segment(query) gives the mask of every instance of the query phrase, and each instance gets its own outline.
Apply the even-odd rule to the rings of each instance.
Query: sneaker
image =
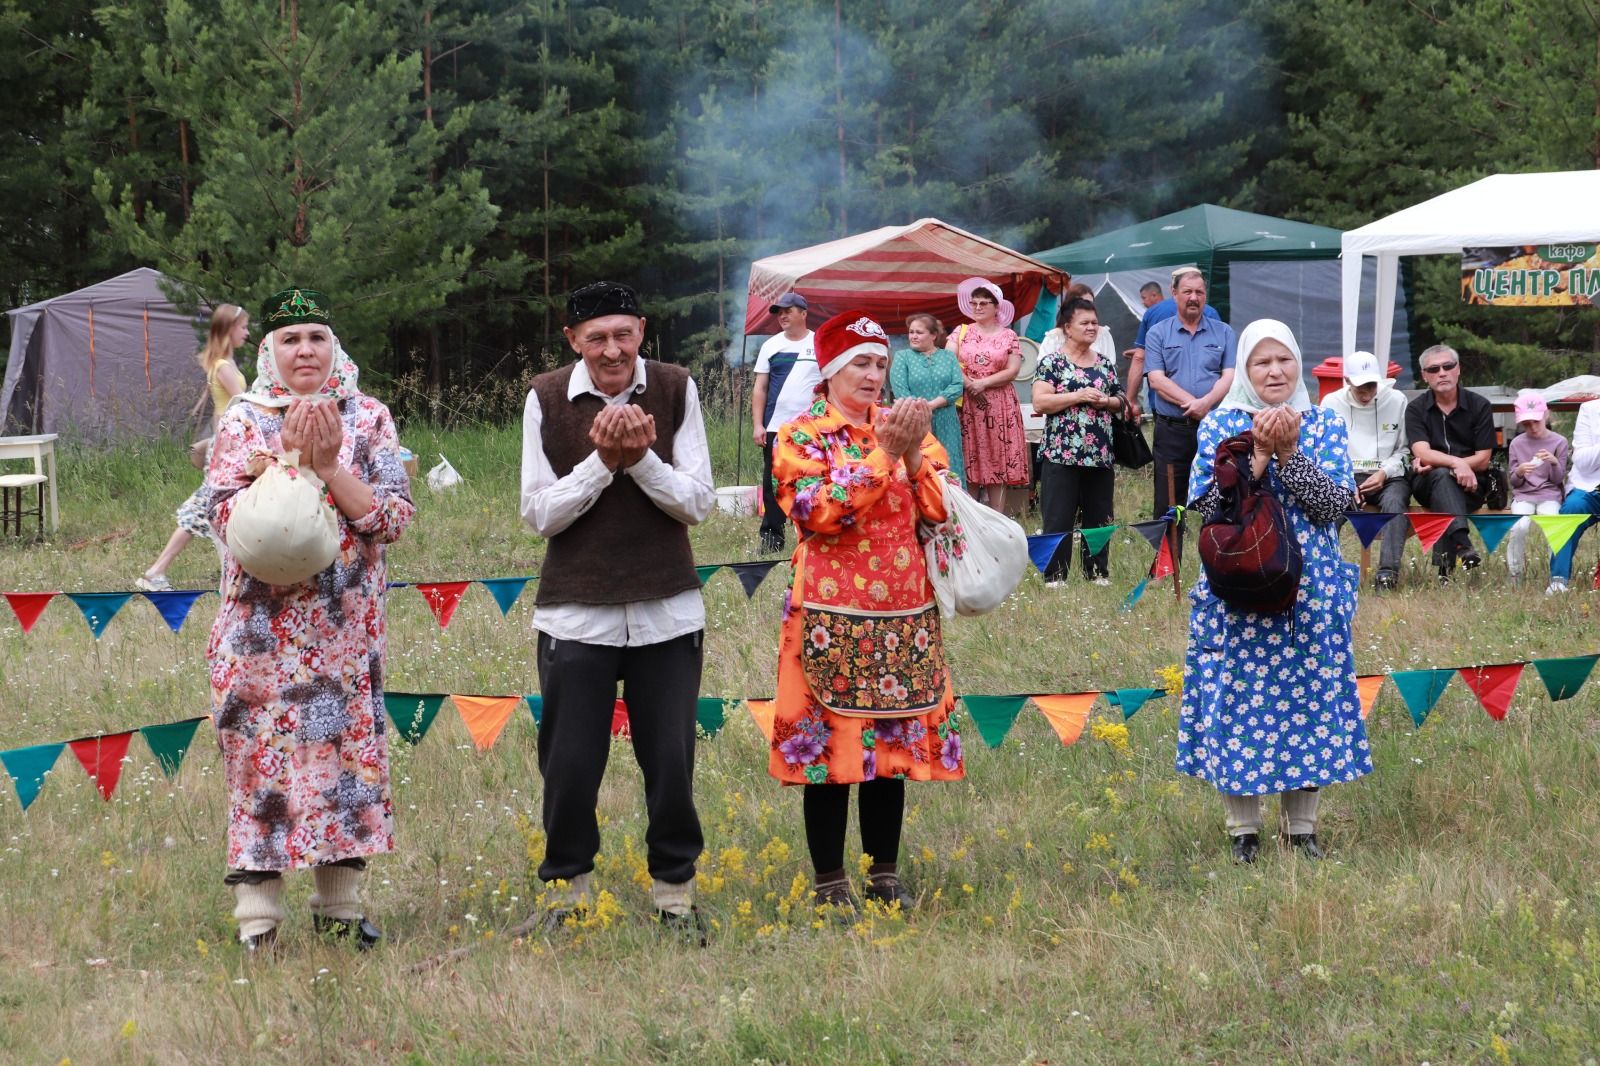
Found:
[[[1379,591],[1391,591],[1396,589],[1398,585],[1398,575],[1394,571],[1380,570],[1376,574],[1374,580],[1374,590]]]
[[[1470,550],[1460,555],[1460,560],[1464,570],[1470,572],[1477,570],[1482,565],[1482,559],[1478,552],[1474,550]]]
[[[156,574],[152,575],[141,575],[134,583],[135,589],[145,592],[162,592],[171,591],[173,587],[169,579],[163,574]]]
[[[1048,589],[1057,589],[1062,587],[1065,585],[1065,581],[1060,579],[1054,579],[1045,581],[1045,587]]]
[[[1566,580],[1559,578],[1552,578],[1545,590],[1545,595],[1550,596],[1567,592],[1568,586]]]
[[[1093,584],[1100,586],[1109,586],[1111,583],[1108,577],[1100,576],[1093,579]]]

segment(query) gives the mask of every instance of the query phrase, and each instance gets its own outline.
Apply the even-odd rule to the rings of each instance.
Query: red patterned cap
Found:
[[[889,355],[887,335],[881,325],[863,311],[850,310],[841,313],[828,320],[815,330],[814,343],[819,372],[823,379],[829,379],[858,355],[866,353]]]

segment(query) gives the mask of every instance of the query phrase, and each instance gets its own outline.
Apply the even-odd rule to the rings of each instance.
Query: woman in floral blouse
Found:
[[[778,500],[801,534],[781,625],[776,707],[769,770],[780,782],[804,786],[804,815],[818,905],[856,908],[843,858],[850,786],[857,783],[862,847],[870,858],[865,895],[887,905],[914,905],[896,872],[907,780],[958,780],[965,774],[961,741],[954,716],[954,694],[944,661],[940,621],[917,533],[918,520],[944,520],[943,479],[950,478],[945,452],[931,433],[928,402],[906,397],[889,409],[878,408],[890,355],[882,328],[862,312],[847,312],[825,323],[816,333],[816,351],[823,382],[811,410],[785,425],[775,444],[774,469]]]
[[[1123,407],[1122,391],[1115,364],[1092,349],[1099,326],[1094,304],[1078,298],[1064,304],[1057,320],[1065,335],[1063,349],[1041,357],[1034,380],[1032,401],[1035,411],[1047,416],[1040,452],[1042,529],[1046,534],[1106,526],[1113,521],[1114,469],[1112,446],[1112,416]],[[1086,542],[1082,549],[1085,574],[1098,584],[1109,584],[1106,545],[1092,555]],[[1070,540],[1054,559],[1045,575],[1047,582],[1060,582],[1070,568]]]
[[[301,477],[310,471],[323,483],[338,515],[340,553],[328,568],[296,586],[272,586],[248,574],[231,554],[223,553],[222,602],[207,645],[214,714],[230,801],[226,856],[241,940],[250,952],[271,949],[284,914],[282,871],[310,868],[316,885],[309,902],[316,931],[370,948],[381,935],[364,914],[358,885],[366,856],[394,850],[394,835],[384,717],[386,545],[398,539],[414,513],[393,421],[385,405],[357,389],[357,370],[330,329],[326,299],[309,289],[278,293],[267,304],[256,383],[229,406],[218,427],[207,477],[213,527],[222,542],[240,495],[275,456],[298,449]]]

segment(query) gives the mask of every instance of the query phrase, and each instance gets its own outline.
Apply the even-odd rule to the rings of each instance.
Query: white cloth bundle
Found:
[[[322,482],[300,467],[298,450],[275,458],[267,469],[239,494],[227,526],[226,547],[248,574],[269,584],[282,586],[302,583],[331,565],[339,555],[340,537],[336,512],[324,499]]]
[[[942,615],[981,615],[993,610],[1011,594],[1020,582],[1029,563],[1027,536],[1019,524],[977,501],[959,487],[941,478],[947,521],[933,525],[924,524],[927,573]]]

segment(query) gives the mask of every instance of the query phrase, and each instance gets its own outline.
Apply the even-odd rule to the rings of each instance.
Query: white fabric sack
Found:
[[[340,540],[337,517],[332,507],[325,501],[322,482],[299,468],[299,452],[291,451],[275,459],[254,482],[240,493],[227,526],[226,543],[228,550],[249,575],[274,586],[300,584],[330,566],[339,555]]]
[[[439,457],[441,462],[429,471],[426,478],[430,490],[437,492],[455,487],[462,484],[464,480],[444,455],[440,452]]]
[[[996,608],[1017,588],[1029,564],[1028,541],[1021,525],[972,498],[966,491],[940,477],[948,520],[936,525],[924,523],[927,571],[942,615],[982,615]]]

